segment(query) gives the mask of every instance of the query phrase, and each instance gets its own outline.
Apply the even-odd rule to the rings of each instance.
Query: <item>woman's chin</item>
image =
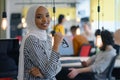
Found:
[[[42,27],[39,29],[46,30],[48,29],[48,26],[43,26],[45,27]]]

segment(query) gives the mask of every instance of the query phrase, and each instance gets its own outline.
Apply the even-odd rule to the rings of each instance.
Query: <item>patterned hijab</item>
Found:
[[[18,74],[18,80],[24,80],[24,48],[25,40],[31,35],[35,36],[36,37],[40,40],[45,40],[46,42],[47,38],[47,35],[46,30],[42,30],[37,27],[35,23],[35,16],[36,10],[41,6],[32,6],[34,7],[30,7],[28,11],[26,19],[28,30],[28,34],[23,38],[20,49],[19,61]]]

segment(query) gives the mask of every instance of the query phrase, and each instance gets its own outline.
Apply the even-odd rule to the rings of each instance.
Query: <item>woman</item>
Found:
[[[59,60],[60,56],[60,54],[58,52],[58,48],[63,38],[63,37],[60,33],[56,33],[54,37],[54,44],[52,48],[51,37],[47,35],[46,30],[47,30],[50,23],[50,16],[48,11],[45,7],[41,6],[37,7],[34,6],[29,9],[26,20],[29,28],[29,32],[24,38],[21,45],[20,50],[19,65],[18,80],[56,80],[55,77],[57,73],[61,70],[61,65]],[[32,73],[36,72],[34,68],[40,69],[38,70],[40,71],[34,74]],[[41,76],[40,77],[40,72],[43,75]]]
[[[65,16],[62,14],[60,14],[58,18],[58,23],[55,27],[54,25],[54,31],[57,32],[61,32],[63,36],[64,34],[65,36],[65,30],[63,24],[65,21]]]
[[[79,73],[83,73],[92,72],[96,73],[95,76],[96,80],[106,80],[105,71],[106,69],[109,65],[112,59],[116,54],[116,52],[114,48],[113,47],[113,38],[110,32],[106,30],[101,32],[101,36],[103,44],[104,45],[100,48],[101,50],[100,52],[93,56],[86,62],[82,62],[83,66],[86,66],[83,68],[77,68],[79,69],[72,68],[68,69],[72,71],[68,74],[69,79],[70,78],[75,78]],[[85,77],[87,76],[83,77],[82,78],[86,78],[91,79],[87,77],[89,76]],[[81,79],[81,76],[80,78],[79,80]]]

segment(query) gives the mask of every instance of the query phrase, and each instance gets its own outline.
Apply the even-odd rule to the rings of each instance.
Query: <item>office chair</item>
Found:
[[[9,80],[16,79],[17,78],[18,70],[18,61],[19,57],[18,59],[19,55],[19,43],[18,39],[0,39],[0,80]]]
[[[115,63],[117,56],[118,55],[114,56],[110,63],[109,67],[108,65],[108,69],[106,75],[106,76],[108,80],[116,80],[114,79],[116,78],[112,77],[112,73]]]
[[[89,41],[89,44],[93,47],[95,47],[94,41]]]
[[[90,51],[92,47],[90,44],[83,44],[80,49],[79,56],[84,57],[85,57],[89,56],[90,52]]]

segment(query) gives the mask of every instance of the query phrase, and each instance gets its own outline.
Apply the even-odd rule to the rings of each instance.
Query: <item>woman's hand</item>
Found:
[[[88,66],[86,61],[82,61],[81,63],[83,67],[87,67]]]
[[[73,79],[74,78],[79,74],[78,69],[72,68],[68,69],[71,71],[68,75],[69,78]]]
[[[53,50],[57,52],[58,52],[58,50],[59,46],[63,39],[63,35],[59,32],[58,32],[54,34],[54,41]]]
[[[38,77],[43,78],[43,76],[39,69],[40,68],[34,67],[30,69],[29,72],[29,73],[35,77]]]

